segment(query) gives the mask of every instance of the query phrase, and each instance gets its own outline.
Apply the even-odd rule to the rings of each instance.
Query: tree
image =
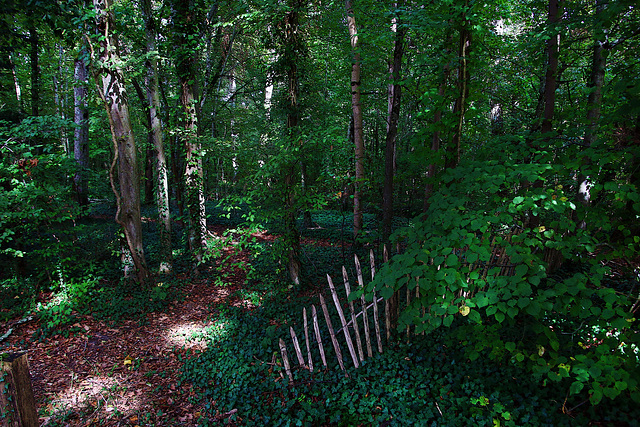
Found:
[[[395,168],[395,157],[398,122],[400,113],[401,85],[401,69],[404,46],[404,38],[406,31],[399,21],[398,16],[393,19],[392,29],[395,34],[393,57],[389,67],[389,77],[391,80],[388,87],[388,102],[387,129],[385,141],[385,166],[383,198],[383,221],[382,230],[383,242],[387,243],[391,233],[393,214],[393,184]],[[398,9],[398,3],[396,3],[394,8]]]
[[[180,101],[182,108],[182,129],[180,136],[186,155],[186,163],[184,172],[185,182],[185,200],[189,218],[188,235],[189,248],[196,262],[202,262],[206,231],[206,224],[204,192],[204,175],[202,159],[203,155],[201,143],[198,137],[198,99],[196,91],[197,75],[198,25],[200,21],[201,3],[196,0],[176,0],[172,3],[173,9],[172,23],[173,27],[173,35],[177,48],[175,52],[175,64],[180,86]]]
[[[353,6],[351,0],[346,0],[345,5],[347,17],[347,23],[353,54],[350,85],[353,123],[353,138],[355,147],[355,175],[353,201],[354,201],[354,218],[353,222],[354,240],[358,237],[361,232],[363,223],[362,200],[362,186],[365,178],[364,173],[364,149],[363,118],[360,89],[361,83],[361,71],[360,67],[361,58],[360,47],[358,43],[358,34]]]
[[[149,133],[155,157],[153,175],[156,203],[159,219],[160,241],[161,250],[160,256],[161,260],[159,269],[160,273],[169,273],[172,267],[171,226],[168,184],[168,172],[165,154],[161,119],[160,114],[161,110],[158,75],[158,66],[156,42],[157,30],[152,8],[151,0],[142,0],[142,8],[145,24],[146,52],[148,56],[146,63],[147,72],[146,77],[147,99],[149,111]]]
[[[122,226],[128,251],[131,257],[137,281],[143,284],[147,282],[150,276],[146,263],[142,241],[142,232],[140,210],[140,187],[136,148],[130,119],[126,86],[119,56],[117,40],[114,35],[115,21],[111,0],[93,0],[98,32],[100,34],[98,72],[96,79],[99,84],[98,89],[109,118],[115,154],[110,170],[111,185],[116,198],[117,207],[116,222]],[[118,167],[119,192],[113,181],[113,171],[117,161]],[[125,276],[129,273],[125,264]]]
[[[76,126],[74,133],[74,157],[77,164],[77,170],[74,176],[74,185],[77,201],[82,207],[88,205],[88,189],[87,176],[89,156],[88,155],[88,142],[89,133],[87,92],[88,78],[87,67],[88,55],[85,47],[83,47],[74,61],[74,78],[75,82],[74,91],[74,122]]]

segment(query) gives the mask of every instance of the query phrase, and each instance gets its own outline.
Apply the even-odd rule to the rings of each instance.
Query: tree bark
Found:
[[[116,196],[117,206],[116,220],[123,228],[127,247],[134,265],[137,281],[145,284],[150,276],[146,264],[142,241],[142,232],[140,212],[140,191],[139,174],[137,162],[137,153],[130,120],[127,95],[124,78],[121,70],[118,65],[120,61],[118,57],[116,39],[113,35],[112,31],[115,21],[113,13],[111,0],[93,0],[98,31],[102,37],[100,44],[100,61],[102,65],[99,92],[104,102],[109,118],[114,145],[115,155],[111,170],[113,171],[116,159],[118,163],[119,192],[111,179],[112,188]]]
[[[179,51],[176,55],[176,68],[180,85],[180,100],[184,113],[183,132],[181,139],[186,154],[185,177],[185,201],[189,219],[188,234],[189,248],[197,264],[201,263],[203,259],[206,231],[206,225],[202,155],[202,148],[198,138],[198,120],[196,88],[196,75],[197,45],[192,38],[198,36],[196,12],[198,8],[194,1],[188,0],[176,0],[174,4],[173,22],[175,39]]]
[[[172,269],[172,252],[171,235],[170,204],[168,188],[168,174],[160,114],[161,109],[159,87],[158,69],[157,58],[151,53],[156,51],[156,28],[151,5],[151,0],[142,0],[145,27],[148,58],[146,65],[147,69],[146,82],[149,109],[150,129],[149,134],[155,157],[152,180],[154,184],[156,203],[159,220],[158,228],[160,232],[160,273],[169,273]]]
[[[393,31],[396,33],[393,54],[393,59],[389,68],[389,73],[391,81],[388,86],[388,107],[387,130],[385,142],[385,172],[383,194],[383,204],[382,208],[383,214],[383,243],[388,243],[392,228],[393,210],[393,198],[397,133],[400,109],[401,93],[401,87],[400,83],[402,58],[403,54],[405,30],[397,28],[397,18],[393,19]],[[396,2],[395,6],[397,9],[398,5]]]
[[[88,205],[88,186],[86,174],[88,167],[88,136],[89,132],[88,115],[88,101],[87,96],[88,88],[86,58],[86,49],[83,48],[74,62],[74,77],[75,81],[74,94],[74,122],[76,126],[74,132],[74,157],[77,164],[77,170],[74,176],[73,184],[77,201],[81,207]]]
[[[29,29],[30,35],[29,39],[30,47],[31,82],[31,114],[34,116],[39,116],[40,109],[39,102],[40,77],[39,56],[39,36],[37,30],[33,21],[31,21]]]
[[[460,160],[462,134],[467,101],[469,90],[469,73],[468,58],[471,47],[471,39],[470,22],[465,11],[462,16],[459,40],[459,60],[457,86],[458,86],[458,95],[454,104],[453,114],[458,120],[457,124],[450,143],[447,149],[447,153],[445,163],[445,169],[454,168],[457,166]],[[468,5],[468,1],[465,1],[465,9]]]
[[[354,220],[353,224],[354,240],[356,240],[361,232],[363,223],[363,217],[361,195],[362,186],[364,181],[364,148],[363,125],[363,116],[361,102],[361,57],[359,49],[357,28],[352,4],[352,0],[346,0],[345,4],[347,17],[347,22],[353,54],[351,77],[351,89],[352,111],[354,123],[354,130],[353,134],[355,149],[355,176],[353,200],[354,206]]]

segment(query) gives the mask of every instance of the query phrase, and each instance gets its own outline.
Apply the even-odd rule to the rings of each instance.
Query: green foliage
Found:
[[[72,246],[76,228],[71,225],[78,213],[77,206],[70,202],[70,186],[66,181],[67,174],[75,168],[73,161],[61,154],[57,148],[61,129],[71,127],[71,123],[56,116],[27,117],[19,125],[11,126],[6,123],[0,123],[0,137],[3,141],[0,147],[0,235],[0,258],[6,267],[1,274],[8,278],[11,273],[25,276],[28,270],[37,269],[53,272],[58,264],[69,265],[71,260],[63,256]]]
[[[412,226],[395,235],[407,248],[382,268],[369,289],[377,289],[385,298],[401,288],[420,293],[400,317],[400,328],[413,324],[419,333],[463,323],[457,330],[468,341],[467,356],[476,361],[485,348],[493,359],[512,362],[527,369],[543,382],[557,382],[571,393],[588,392],[592,404],[598,404],[603,397],[639,398],[637,322],[630,310],[636,297],[615,287],[625,281],[618,271],[616,281],[609,280],[612,272],[607,266],[609,260],[635,257],[638,245],[631,237],[622,205],[639,197],[637,187],[609,183],[604,173],[592,175],[595,191],[602,199],[601,206],[591,208],[584,229],[574,218],[584,218],[585,211],[574,203],[571,191],[572,166],[551,162],[548,153],[532,153],[540,163],[517,163],[509,158],[467,162],[443,176],[445,184],[432,198],[430,210]],[[621,216],[603,214],[612,210]],[[564,268],[557,269],[561,260]]]

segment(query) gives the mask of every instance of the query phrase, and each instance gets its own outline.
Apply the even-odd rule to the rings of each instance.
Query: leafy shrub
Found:
[[[574,204],[570,182],[573,170],[563,165],[554,164],[546,154],[538,154],[540,163],[517,163],[507,158],[499,161],[469,161],[444,175],[445,183],[433,197],[429,211],[412,225],[394,235],[407,248],[381,269],[370,289],[378,289],[386,298],[399,289],[418,290],[419,295],[400,317],[400,326],[413,325],[419,333],[450,326],[461,317],[465,326],[459,329],[469,342],[467,353],[470,360],[477,360],[484,349],[490,349],[489,355],[496,360],[510,361],[526,368],[544,382],[556,382],[572,394],[586,395],[594,405],[605,396],[611,398],[622,396],[640,401],[637,321],[631,311],[635,296],[617,291],[606,278],[612,273],[606,262],[617,258],[631,259],[637,252],[637,240],[630,237],[629,226],[621,221],[623,206],[639,198],[636,187],[598,181],[594,173],[595,191],[604,201],[588,210]],[[577,218],[587,217],[587,227],[580,227]],[[559,260],[564,260],[564,268],[558,271]]]

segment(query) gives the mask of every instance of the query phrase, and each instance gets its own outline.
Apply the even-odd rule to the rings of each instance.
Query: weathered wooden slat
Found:
[[[307,313],[306,308],[303,308],[303,319],[304,325],[305,339],[308,357],[308,367],[311,372],[313,372],[313,363],[311,354],[311,350],[309,336],[308,324]]]
[[[363,276],[360,262],[357,256],[358,255],[354,255],[355,264],[356,268],[357,276],[359,286],[362,291],[361,299],[361,303],[363,318],[364,331],[368,357],[372,357],[373,353],[371,343],[369,323],[366,302],[364,294],[364,289]],[[374,298],[375,301],[375,295]]]
[[[355,331],[358,354],[361,362],[364,361],[364,357],[362,345],[359,328],[357,321],[353,302],[349,298],[351,291],[347,273],[346,268],[343,266],[342,270],[345,289],[349,308],[351,316],[351,324]]]
[[[385,299],[385,307],[384,305],[385,313],[385,322],[386,336],[388,342],[391,336],[391,305],[389,299]],[[389,257],[388,250],[385,244],[383,247],[383,259],[384,263],[388,263]]]
[[[287,351],[286,346],[284,341],[281,337],[279,340],[279,345],[281,354],[283,361],[284,366],[290,383],[293,383],[293,378],[287,353]]]
[[[380,329],[378,312],[377,297],[375,291],[372,291],[373,299],[374,321],[374,325],[376,333],[378,348],[379,353],[382,353],[382,345]],[[370,258],[371,274],[372,280],[375,279],[375,260],[373,250],[370,250]]]
[[[406,307],[407,309],[410,305],[411,301],[411,293],[409,287],[408,282],[407,280],[406,291]],[[407,343],[410,339],[410,325],[407,325],[406,332]]]
[[[330,276],[327,275],[328,282],[333,299],[335,305],[342,325],[346,343],[353,362],[355,368],[357,369],[359,366],[358,360],[349,331],[345,317],[334,285]]]
[[[316,340],[318,344],[319,349],[322,361],[325,368],[327,367],[327,363],[323,345],[320,332],[318,319],[317,312],[315,305],[312,305],[312,312],[313,324]]]
[[[296,354],[297,359],[300,366],[302,367],[306,367],[299,343],[297,336],[293,328],[291,326],[290,328],[290,332]]]
[[[326,303],[322,295],[323,294],[319,294],[320,301],[323,312],[328,328],[333,346],[338,362],[340,366],[343,371],[345,370],[341,351],[334,332],[332,324],[327,307]]]

